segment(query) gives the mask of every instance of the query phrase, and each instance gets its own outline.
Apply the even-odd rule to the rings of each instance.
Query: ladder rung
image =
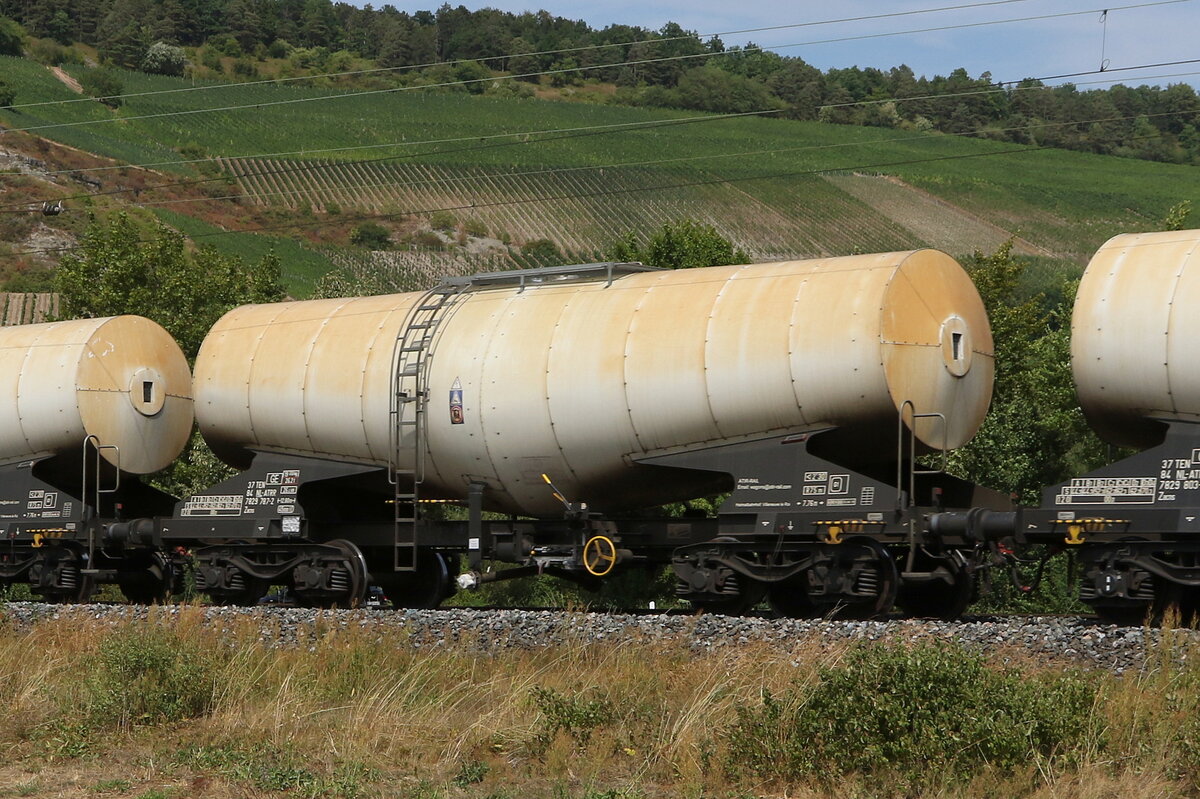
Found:
[[[414,322],[408,325],[408,329],[422,330],[431,328],[435,322],[429,321],[427,322]]]
[[[413,365],[402,370],[399,374],[402,377],[414,377],[418,375],[419,371],[419,366]]]
[[[418,306],[416,309],[417,312],[431,311],[435,311],[439,310],[443,307],[442,303],[431,305],[426,305]]]

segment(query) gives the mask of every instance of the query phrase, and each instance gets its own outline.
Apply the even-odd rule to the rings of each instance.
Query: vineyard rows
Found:
[[[623,231],[649,231],[664,223],[687,217],[711,224],[754,258],[785,258],[923,246],[923,241],[853,197],[817,177],[703,185],[715,175],[693,170],[668,170],[639,167],[549,171],[538,174],[515,175],[477,167],[450,168],[436,164],[310,161],[299,162],[276,159],[221,159],[227,174],[239,175],[243,191],[259,204],[325,211],[331,207],[383,215],[431,216],[434,211],[449,209],[459,221],[481,223],[492,237],[508,236],[516,245],[545,237],[565,252],[601,252]],[[645,191],[645,187],[696,184]]]
[[[335,267],[347,273],[361,283],[383,292],[400,292],[426,290],[440,283],[442,278],[508,270],[513,268],[513,262],[504,256],[430,250],[400,251],[353,251],[338,248],[329,250],[327,254]]]
[[[619,127],[631,123],[663,123],[694,115],[689,112],[535,100],[513,100],[448,93],[401,92],[355,97],[334,90],[286,85],[229,85],[210,91],[130,97],[117,112],[92,101],[0,111],[0,126],[23,128],[48,124],[122,120],[118,123],[49,128],[38,132],[81,149],[135,163],[171,160],[185,144],[227,159],[226,168],[254,170],[242,183],[246,192],[283,192],[259,201],[289,207],[337,205],[377,213],[429,215],[432,209],[454,207],[458,222],[474,221],[517,244],[546,237],[572,256],[598,252],[627,229],[646,233],[661,223],[687,216],[711,223],[755,258],[847,253],[930,245],[960,254],[968,243],[988,249],[996,236],[974,240],[975,231],[944,219],[936,201],[906,208],[907,198],[859,184],[841,185],[816,176],[832,170],[890,175],[989,224],[1079,264],[1111,234],[1156,226],[1171,206],[1200,194],[1200,173],[1190,167],[893,130],[758,118],[718,119],[634,130]],[[43,67],[29,60],[0,56],[0,75],[17,90],[17,103],[78,98]],[[361,148],[341,155],[346,159],[412,159],[400,161],[319,162],[318,172],[268,175],[273,167],[310,163],[304,155],[246,161],[247,153],[312,153],[323,148]],[[190,81],[121,71],[127,93],[191,87]],[[717,177],[737,182],[634,193],[638,189]],[[594,165],[639,162],[676,157],[694,159],[687,167]],[[541,168],[563,170],[585,166],[589,169],[515,177],[513,173]],[[329,101],[269,105],[317,98]],[[64,67],[78,78],[79,66]]]

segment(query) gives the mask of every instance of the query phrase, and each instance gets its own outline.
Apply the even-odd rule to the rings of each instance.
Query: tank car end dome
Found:
[[[1200,336],[1200,229],[1119,235],[1106,242],[1091,259],[1082,277],[1073,310],[1071,354],[1073,377],[1081,407],[1093,428],[1110,443],[1144,448],[1161,442],[1165,421],[1200,421],[1200,370],[1196,369],[1195,344]]]
[[[61,454],[74,455],[80,451],[86,436],[95,436],[105,460],[129,473],[146,474],[165,468],[180,454],[190,434],[193,419],[190,371],[185,356],[169,333],[148,318],[127,315],[0,328],[0,389],[15,400],[0,407],[0,463]]]

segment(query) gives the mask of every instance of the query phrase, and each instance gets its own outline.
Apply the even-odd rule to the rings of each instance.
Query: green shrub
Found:
[[[536,686],[531,689],[531,700],[541,713],[540,722],[534,739],[543,752],[558,731],[565,731],[581,748],[588,744],[595,730],[613,723],[616,718],[612,705],[602,697],[568,696],[555,689]]]
[[[39,63],[49,66],[58,66],[64,63],[79,61],[78,54],[73,49],[65,47],[51,40],[43,39],[35,41],[31,46],[29,54],[31,58]]]
[[[293,48],[285,39],[276,39],[268,46],[267,51],[268,55],[272,58],[280,59],[288,57]]]
[[[489,233],[486,223],[482,220],[474,217],[464,221],[464,230],[468,235],[479,238],[486,237]]]
[[[0,55],[21,56],[26,35],[24,28],[15,20],[5,16],[0,16]]]
[[[182,76],[186,65],[186,56],[182,48],[160,41],[149,47],[141,63],[142,72],[172,76]]]
[[[526,242],[522,247],[522,253],[529,258],[539,262],[561,262],[562,255],[555,244],[548,239],[536,239]]]
[[[437,249],[442,249],[445,243],[441,237],[436,233],[432,231],[423,231],[416,234],[412,237],[412,242],[417,245],[423,247]]]
[[[385,250],[390,248],[391,244],[390,232],[383,226],[373,222],[364,222],[353,229],[350,240],[353,244],[373,250]]]
[[[434,230],[440,230],[449,231],[454,229],[457,225],[457,221],[454,215],[447,211],[435,211],[430,218],[430,227]]]
[[[85,70],[79,78],[80,85],[88,95],[96,98],[106,105],[116,108],[123,104],[123,100],[120,96],[124,91],[124,85],[116,73],[104,67]]]
[[[205,715],[213,706],[217,674],[216,662],[212,653],[200,649],[169,630],[146,628],[122,630],[114,633],[103,642],[86,684],[89,720],[97,727],[114,726],[125,727],[178,721]]]
[[[1082,754],[1097,735],[1091,715],[1095,685],[1073,673],[1031,677],[987,667],[981,656],[955,644],[940,643],[912,646],[871,644],[855,647],[839,665],[819,669],[819,682],[809,690],[794,689],[781,699],[766,694],[760,707],[738,708],[736,721],[729,733],[728,770],[736,776],[752,775],[769,779],[793,779],[807,775],[892,772],[913,780],[968,779],[985,765],[1006,769],[1054,756],[1070,759]]]

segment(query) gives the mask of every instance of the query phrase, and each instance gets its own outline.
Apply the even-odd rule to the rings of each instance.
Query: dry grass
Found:
[[[296,647],[274,648],[264,643],[259,621],[216,631],[192,610],[121,628],[95,628],[86,619],[47,621],[26,632],[6,628],[0,614],[0,707],[5,708],[0,733],[0,796],[244,797],[308,796],[507,797],[778,796],[801,797],[1092,797],[1193,795],[1200,772],[1200,669],[1169,635],[1151,655],[1152,668],[1137,677],[1102,677],[1093,713],[1101,730],[1070,758],[1031,762],[1023,769],[982,768],[966,785],[877,774],[838,778],[817,774],[786,784],[769,784],[731,775],[728,740],[741,708],[760,707],[764,695],[800,697],[819,680],[818,668],[837,666],[846,649],[798,641],[793,651],[765,645],[701,654],[664,642],[602,645],[580,642],[538,650],[481,655],[465,647],[422,652],[403,636],[341,630],[316,631]],[[173,716],[152,702],[183,666],[203,693],[200,710]],[[123,725],[111,709],[130,699],[119,679],[135,680],[134,693],[152,703],[126,713]],[[163,680],[147,682],[129,663],[165,669]]]

